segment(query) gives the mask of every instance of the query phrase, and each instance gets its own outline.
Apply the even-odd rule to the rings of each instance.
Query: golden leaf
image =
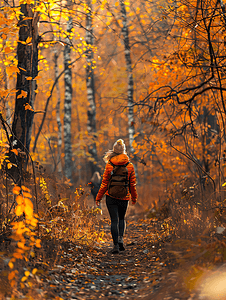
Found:
[[[17,156],[18,154],[18,150],[14,149],[12,149],[11,152],[14,152]]]
[[[25,110],[27,110],[34,111],[32,107],[30,106],[31,105],[27,103],[23,106],[25,106]]]
[[[28,37],[26,40],[26,44],[28,44],[32,41],[32,37]]]
[[[27,280],[27,277],[25,276],[23,276],[21,280],[23,282]]]
[[[9,76],[10,76],[14,73],[18,73],[19,71],[19,69],[15,66],[8,66],[7,68],[6,66],[6,71],[8,75]]]
[[[32,195],[30,193],[24,192],[23,191],[23,196],[27,198],[32,198]]]
[[[19,186],[15,186],[13,189],[13,193],[17,195],[21,194],[20,193],[21,188]]]
[[[9,273],[8,276],[8,280],[12,280],[15,276],[15,271],[13,271]]]
[[[30,191],[27,187],[26,187],[22,185],[21,187],[23,191],[31,192]]]
[[[21,253],[16,253],[18,252],[14,253],[13,252],[13,257],[15,257],[17,259],[23,259],[23,255],[22,257]]]
[[[5,47],[4,51],[6,54],[11,52],[11,48],[9,47]]]
[[[18,205],[15,210],[15,214],[18,216],[22,215],[24,211],[24,206],[22,205]]]
[[[41,241],[42,240],[38,239],[36,241],[36,246],[37,248],[41,248],[41,243],[40,245]]]
[[[27,205],[27,203],[24,208],[24,213],[25,211],[26,216],[31,218],[33,215],[33,205],[31,201],[28,199],[26,198],[24,199],[26,203],[27,202],[30,201],[31,205]]]
[[[17,96],[17,99],[24,97],[28,96],[27,95],[27,92],[22,90],[20,95]]]
[[[14,265],[11,261],[8,263],[8,264],[11,269],[13,269]]]
[[[37,273],[38,269],[36,268],[35,267],[32,271],[32,274],[35,275]]]
[[[18,205],[21,205],[23,202],[23,197],[20,195],[19,194],[16,198],[16,203],[17,201]]]

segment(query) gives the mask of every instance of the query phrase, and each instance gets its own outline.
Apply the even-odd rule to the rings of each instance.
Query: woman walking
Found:
[[[90,186],[91,190],[91,194],[93,195],[94,201],[94,207],[96,203],[96,197],[98,193],[101,183],[101,178],[100,173],[96,171],[95,173],[94,171],[93,177],[92,175],[91,181],[88,185]],[[101,210],[101,206],[100,204],[100,208]]]
[[[125,216],[128,205],[129,200],[131,199],[133,204],[135,204],[137,200],[136,182],[136,178],[134,168],[132,163],[130,162],[126,152],[126,147],[123,140],[119,139],[113,146],[113,150],[110,150],[105,154],[104,159],[106,165],[100,189],[96,197],[96,203],[99,207],[102,197],[106,194],[106,203],[109,213],[111,220],[111,232],[114,245],[112,252],[114,254],[119,253],[119,251],[125,250],[123,242],[123,237],[125,229]]]

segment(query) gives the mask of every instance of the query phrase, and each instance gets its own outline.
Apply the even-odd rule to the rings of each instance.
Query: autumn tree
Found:
[[[57,169],[59,174],[61,174],[62,170],[61,154],[62,148],[62,125],[60,115],[60,106],[61,100],[60,89],[58,79],[59,74],[58,65],[58,61],[59,55],[57,47],[55,47],[54,52],[54,63],[55,77],[55,81],[57,81],[56,86],[57,101],[56,108],[56,115],[58,130],[58,135],[57,150],[56,169]]]
[[[164,164],[170,172],[175,169],[175,177],[179,170],[183,170],[183,174],[189,172],[199,178],[200,182],[207,179],[211,182],[213,188],[215,188],[215,180],[219,181],[219,190],[224,177],[222,166],[222,152],[225,142],[225,105],[224,101],[225,87],[225,75],[224,71],[225,49],[222,36],[225,26],[225,21],[221,3],[217,1],[201,1],[195,2],[181,1],[176,3],[170,3],[161,9],[171,28],[166,44],[170,45],[168,55],[150,58],[154,73],[150,85],[149,92],[137,103],[147,114],[143,121],[147,130],[143,136],[148,142],[142,145],[144,152],[157,144],[162,154],[172,147],[178,155],[170,162],[166,155],[162,155],[162,162],[165,156]],[[147,135],[152,127],[158,128],[160,133],[150,139]]]
[[[133,100],[134,88],[133,73],[132,69],[131,52],[130,47],[129,34],[127,20],[127,15],[125,5],[123,0],[120,0],[120,4],[122,17],[122,24],[123,22],[122,32],[123,38],[125,58],[127,71],[128,83],[128,87],[127,91],[128,95],[128,124],[129,146],[130,152],[133,156],[134,150],[133,146],[135,130],[134,123],[134,98]],[[137,181],[139,180],[138,176],[137,167],[136,161],[134,165],[137,179]]]
[[[73,28],[72,21],[72,17],[69,15],[67,23],[67,27],[66,32],[67,33],[66,44],[64,48],[64,60],[65,72],[64,76],[65,88],[64,113],[64,151],[65,159],[64,157],[65,165],[65,176],[70,180],[72,180],[72,160],[71,137],[71,117],[72,95],[72,73],[71,66],[69,65],[71,61],[71,45],[69,37],[72,29]],[[71,8],[71,1],[69,0],[67,2],[67,6]]]
[[[39,12],[33,12],[31,4],[21,4],[21,13],[19,23],[19,37],[17,49],[18,65],[17,82],[16,87],[17,91],[16,96],[14,116],[12,125],[13,139],[14,147],[29,150],[31,137],[31,133],[34,115],[34,104],[36,93],[37,84],[36,83],[36,78],[38,74],[38,28]]]
[[[93,54],[93,50],[92,48],[94,44],[93,21],[93,17],[92,4],[90,0],[86,2],[88,7],[88,12],[86,16],[86,37],[85,39],[87,47],[86,54],[87,65],[86,66],[86,75],[87,97],[88,101],[87,118],[87,130],[91,138],[91,142],[88,146],[88,152],[91,156],[90,162],[91,166],[91,171],[92,175],[95,171],[101,171],[97,164],[98,160],[97,149],[95,140],[97,135],[96,130],[96,114],[95,91],[94,71]]]

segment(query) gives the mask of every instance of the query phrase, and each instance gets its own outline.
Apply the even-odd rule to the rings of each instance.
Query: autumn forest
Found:
[[[226,205],[226,101],[226,11],[224,1],[220,0],[58,0],[0,0],[0,231],[0,299],[137,299],[138,294],[143,299],[182,299],[199,300],[225,299],[226,294],[220,291],[214,293],[204,288],[207,272],[221,266],[226,261]],[[105,167],[104,155],[113,145],[117,139],[124,139],[126,150],[136,172],[138,199],[135,206],[129,205],[127,217],[126,254],[116,259],[106,253],[111,244],[108,213],[104,201],[101,209],[96,206],[90,191],[89,183],[95,171],[103,175]],[[173,288],[168,289],[169,275],[174,271],[174,280]]]

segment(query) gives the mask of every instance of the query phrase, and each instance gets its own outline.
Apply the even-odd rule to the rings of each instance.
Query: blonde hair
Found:
[[[96,173],[95,171],[92,177],[91,180],[92,183],[100,183],[101,179],[100,173],[96,171]]]
[[[121,139],[120,139],[116,141],[113,146],[113,150],[108,150],[105,154],[103,159],[105,162],[106,163],[113,157],[120,154],[126,154],[126,147],[124,141]]]
[[[113,157],[119,154],[116,153],[112,151],[114,150],[108,150],[105,154],[103,159],[105,162],[106,163]]]

